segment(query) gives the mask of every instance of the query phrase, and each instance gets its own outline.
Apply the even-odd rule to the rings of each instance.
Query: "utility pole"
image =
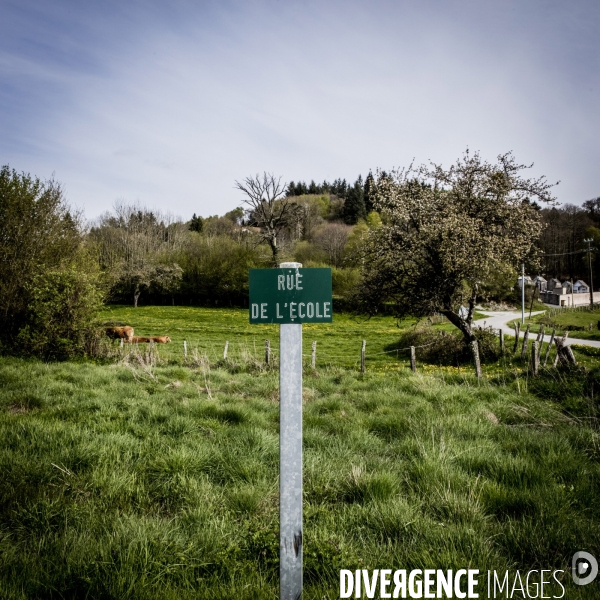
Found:
[[[593,242],[593,239],[584,239],[584,242],[587,243],[588,248],[587,249],[589,266],[590,282],[590,308],[593,309],[594,300],[593,295],[593,278],[592,273],[591,252],[592,250],[590,246],[591,242]]]
[[[522,265],[522,277],[521,281],[522,293],[522,324],[524,324],[525,304],[525,277],[524,262]]]

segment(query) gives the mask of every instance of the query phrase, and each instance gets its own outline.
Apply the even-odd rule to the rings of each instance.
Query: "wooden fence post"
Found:
[[[476,375],[478,379],[482,377],[482,374],[479,353],[477,340],[472,340],[471,345],[475,366]]]
[[[545,329],[543,324],[541,324],[540,327],[540,329],[536,338],[536,343],[537,341],[539,345],[540,343],[543,345],[543,343],[544,329]],[[541,345],[540,344],[540,349],[541,349]]]
[[[534,341],[532,344],[531,358],[532,366],[532,372],[534,377],[538,375],[539,365],[539,361],[538,342]]]
[[[521,354],[521,358],[522,360],[526,357],[527,347],[530,329],[530,325],[528,324],[525,332],[523,340],[523,344]]]
[[[120,338],[120,349],[122,350],[124,346],[124,339],[122,338]]]
[[[266,338],[265,343],[265,363],[268,367],[269,366],[271,361],[271,353],[270,340]]]
[[[223,356],[223,360],[227,360],[228,346],[229,342],[227,341],[226,340],[225,344]]]
[[[500,348],[501,356],[505,356],[505,347],[504,334],[502,328],[500,328],[499,331]]]
[[[317,342],[313,340],[312,345],[311,365],[311,369],[315,370],[316,368],[316,354]]]
[[[520,332],[520,322],[517,321],[515,325],[515,341],[513,350],[513,354],[517,352],[519,342]]]
[[[416,372],[416,351],[414,346],[410,346],[410,360],[411,370],[413,373]]]
[[[575,357],[571,347],[569,345],[565,345],[563,349],[564,354],[566,355],[568,360],[574,365],[577,365],[577,361]]]
[[[361,357],[361,373],[365,373],[366,369],[365,360],[365,356],[366,340],[362,340]]]
[[[184,360],[187,361],[187,343],[185,339],[183,343],[184,356]]]
[[[555,328],[554,328],[551,335],[549,343],[547,349],[543,365],[545,367],[547,363],[548,359],[555,336],[556,330]]]

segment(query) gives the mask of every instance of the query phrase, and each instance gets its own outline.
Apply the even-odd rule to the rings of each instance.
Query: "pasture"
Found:
[[[47,363],[0,357],[0,598],[189,599],[274,599],[278,597],[278,372],[261,364],[265,338],[270,338],[276,353],[277,327],[248,325],[245,311],[167,307],[133,308],[108,308],[101,318],[134,324],[136,335],[169,335],[174,342],[156,348],[160,360],[132,360],[131,347],[113,362]],[[468,369],[421,368],[417,375],[384,349],[395,342],[400,330],[393,319],[383,317],[363,323],[338,315],[332,325],[304,326],[305,355],[316,339],[320,358],[315,372],[307,364],[304,377],[305,595],[306,599],[339,598],[339,570],[365,568],[476,568],[482,570],[568,569],[573,552],[584,549],[598,555],[600,548],[600,437],[596,426],[597,388],[572,385],[567,372],[557,372],[532,380],[510,362],[479,383]],[[597,585],[575,588],[565,572],[566,598],[597,598]],[[356,368],[362,338],[374,352],[364,376]],[[222,361],[223,340],[230,340],[230,361]],[[182,362],[183,339],[190,345],[188,365]]]
[[[570,330],[570,337],[583,339],[600,340],[600,329],[597,324],[600,323],[600,309],[591,310],[586,306],[575,309],[565,309],[556,312],[551,316],[544,314],[537,315],[525,319],[526,324],[531,324],[531,332],[538,332],[541,324],[544,324],[546,330],[556,327],[561,336],[565,330]]]

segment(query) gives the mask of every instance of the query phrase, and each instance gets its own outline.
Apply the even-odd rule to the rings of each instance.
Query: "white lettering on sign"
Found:
[[[277,276],[277,290],[303,290],[302,281],[303,275],[298,272],[294,274],[289,274],[287,275],[281,274]]]
[[[267,319],[267,304],[265,303],[261,303],[261,319]]]
[[[309,302],[307,305],[307,317],[309,318],[313,318],[314,314],[314,306],[312,302]]]
[[[305,318],[306,315],[305,314],[302,307],[306,306],[305,305],[305,303],[301,302],[298,306],[298,314],[300,318]]]
[[[329,302],[325,302],[324,305],[324,317],[327,318],[330,316],[329,311],[330,307],[330,303]]]
[[[257,319],[259,314],[258,305],[259,304],[252,304],[251,311],[252,309],[252,317],[253,319]]]
[[[276,303],[276,318],[281,319],[283,318],[283,315],[280,314],[279,307],[279,303]]]
[[[322,318],[322,316],[323,315],[319,314],[319,303],[316,303],[316,318]]]
[[[295,311],[296,302],[291,302],[290,305],[290,319],[292,319],[292,320],[297,318],[297,315]]]

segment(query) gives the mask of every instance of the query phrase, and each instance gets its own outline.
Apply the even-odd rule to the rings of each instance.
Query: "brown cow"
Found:
[[[157,343],[168,343],[171,341],[169,336],[140,337],[136,336],[131,339],[132,343],[148,343],[152,342]]]
[[[105,332],[107,336],[114,340],[117,339],[122,339],[127,342],[131,342],[134,336],[134,328],[130,326],[122,326],[120,327],[111,327],[105,328]]]

